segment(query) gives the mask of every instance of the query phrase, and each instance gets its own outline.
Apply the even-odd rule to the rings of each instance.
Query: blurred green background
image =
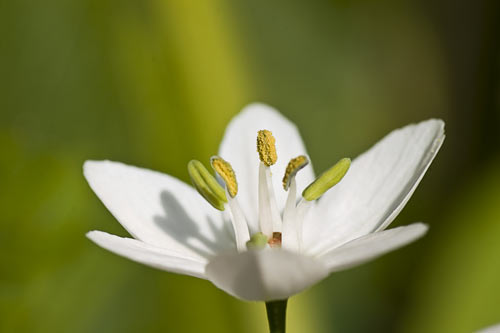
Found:
[[[299,125],[317,171],[321,171],[341,157],[358,155],[395,127],[432,117],[442,117],[447,123],[447,140],[413,198],[393,225],[424,221],[431,226],[430,233],[422,240],[361,267],[333,275],[311,289],[291,299],[289,306],[289,332],[469,332],[500,321],[500,39],[499,1],[353,1],[347,0],[279,1],[112,0],[0,1],[0,332],[266,332],[264,305],[237,301],[205,281],[158,271],[123,259],[97,247],[84,237],[87,230],[97,229],[127,235],[87,186],[80,170],[85,159],[111,159],[159,170],[187,180],[186,163],[193,158],[204,160],[216,152],[226,124],[247,102],[262,101],[274,106]]]

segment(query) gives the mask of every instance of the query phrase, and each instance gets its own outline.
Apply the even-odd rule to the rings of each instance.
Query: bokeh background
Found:
[[[96,229],[127,235],[87,186],[80,170],[85,159],[110,159],[160,170],[187,181],[186,162],[193,158],[204,160],[216,152],[226,123],[248,102],[261,101],[273,105],[299,126],[318,172],[344,156],[355,157],[395,127],[437,116],[447,122],[447,140],[415,194],[394,225],[425,221],[432,227],[422,240],[361,267],[335,274],[289,302],[289,332],[470,332],[500,321],[500,27],[499,2],[482,0],[393,1],[333,0],[294,1],[195,0],[4,0],[0,2],[0,332],[266,332],[264,305],[237,301],[206,282],[145,267],[104,251],[83,237],[88,230]]]

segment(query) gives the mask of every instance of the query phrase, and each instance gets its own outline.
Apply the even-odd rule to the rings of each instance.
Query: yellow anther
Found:
[[[224,210],[224,204],[227,200],[226,195],[224,189],[220,185],[212,174],[204,167],[202,163],[196,160],[191,160],[188,164],[188,172],[192,182],[194,186],[197,190],[213,207],[222,211]]]
[[[230,164],[222,158],[214,155],[211,159],[211,164],[213,168],[219,175],[225,183],[228,191],[231,197],[235,197],[238,191],[238,186],[235,174]]]
[[[304,190],[302,194],[303,198],[309,201],[315,200],[322,196],[329,189],[339,183],[344,176],[347,172],[350,166],[351,160],[348,158],[343,158],[332,167],[321,175]]]
[[[294,178],[298,171],[305,167],[309,162],[307,157],[303,155],[301,155],[292,159],[291,159],[286,168],[285,173],[283,179],[283,188],[287,191],[290,185],[291,180]]]
[[[267,166],[270,166],[276,163],[277,160],[277,156],[275,144],[275,139],[271,131],[267,130],[259,130],[257,138],[257,152],[258,150],[260,160]]]

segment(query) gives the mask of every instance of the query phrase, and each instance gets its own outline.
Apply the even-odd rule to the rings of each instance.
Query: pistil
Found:
[[[268,237],[263,234],[262,232],[258,232],[258,233],[253,234],[250,239],[246,244],[248,249],[251,250],[261,250],[265,248],[267,246],[268,242]]]

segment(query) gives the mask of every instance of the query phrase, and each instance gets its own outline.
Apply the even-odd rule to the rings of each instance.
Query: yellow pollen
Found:
[[[275,144],[275,139],[271,131],[267,130],[259,130],[257,138],[257,149],[261,162],[268,166],[275,164],[277,160],[277,156]]]
[[[283,188],[287,191],[290,185],[291,180],[294,178],[298,171],[305,167],[309,162],[306,156],[302,155],[299,156],[292,159],[291,159],[286,168],[285,173],[283,179]]]
[[[238,186],[236,178],[235,173],[230,164],[222,158],[214,155],[211,159],[211,164],[213,168],[217,173],[222,178],[226,185],[228,191],[231,197],[234,198],[238,191]]]

